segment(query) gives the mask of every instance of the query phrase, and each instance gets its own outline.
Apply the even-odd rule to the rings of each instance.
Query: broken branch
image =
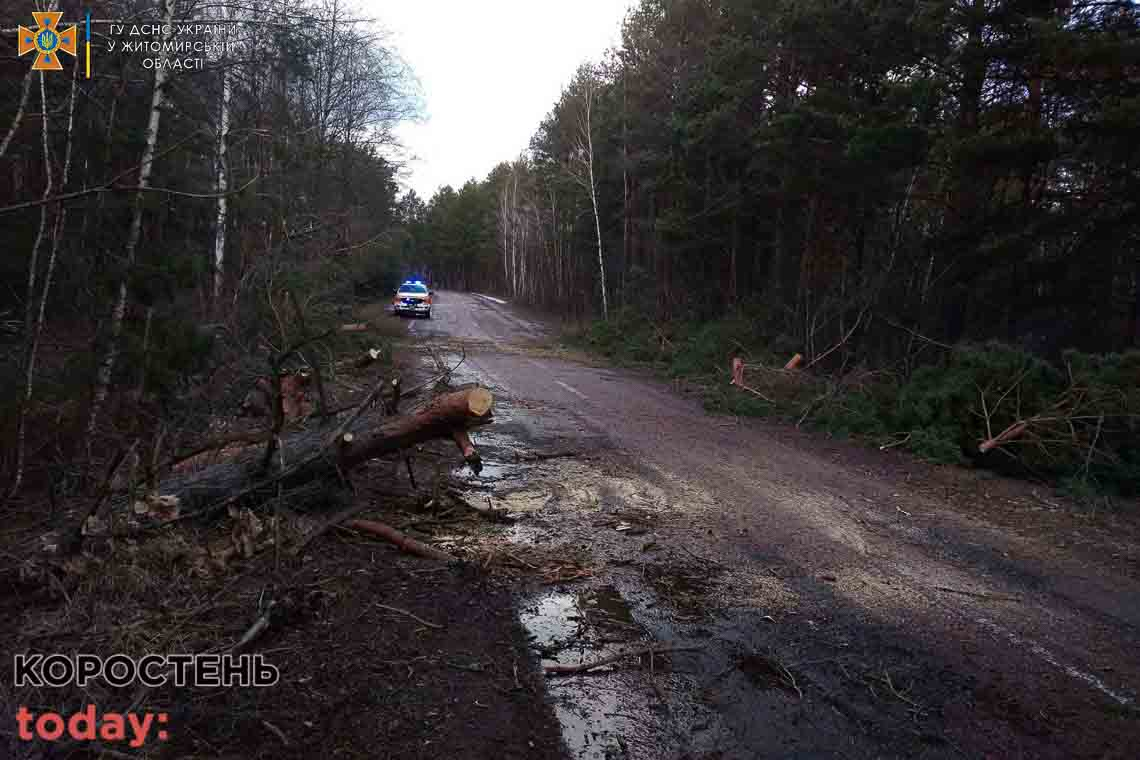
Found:
[[[373,603],[376,607],[402,614],[432,629],[444,629],[443,625],[432,623],[406,610],[388,605],[377,603]]]
[[[631,657],[641,657],[647,654],[660,654],[685,651],[701,651],[703,647],[687,646],[661,648],[655,647],[647,647],[618,653],[575,665],[559,664],[545,665],[544,670],[547,675],[563,675],[581,673]]]
[[[455,557],[441,550],[418,541],[390,526],[376,521],[354,519],[345,523],[345,527],[382,538],[394,544],[406,552],[423,557],[448,562],[455,561]]]

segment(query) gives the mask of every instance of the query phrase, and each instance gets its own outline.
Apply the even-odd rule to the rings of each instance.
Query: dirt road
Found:
[[[464,379],[481,381],[496,391],[498,423],[479,439],[489,468],[470,488],[521,517],[500,536],[505,543],[539,543],[584,554],[588,579],[534,590],[519,602],[519,616],[547,660],[571,664],[633,647],[695,647],[699,649],[624,661],[608,672],[547,680],[567,746],[573,757],[1135,757],[1140,734],[1136,688],[1140,687],[1140,542],[1130,521],[1078,512],[1044,487],[916,462],[894,451],[879,452],[810,435],[777,424],[713,416],[667,384],[631,373],[558,358],[553,329],[495,298],[448,292],[437,294],[434,320],[409,322],[409,333],[450,353],[466,352]]]

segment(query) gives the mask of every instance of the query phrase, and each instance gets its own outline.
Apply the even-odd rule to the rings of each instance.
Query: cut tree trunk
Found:
[[[1002,445],[1006,442],[1018,438],[1028,429],[1030,421],[1019,421],[1012,424],[996,436],[986,440],[981,443],[978,448],[979,452],[984,454]]]
[[[443,393],[403,416],[378,418],[375,413],[352,418],[330,435],[326,430],[305,430],[280,438],[285,471],[262,469],[263,452],[259,447],[228,461],[191,473],[175,474],[160,483],[159,493],[179,497],[182,515],[222,508],[279,483],[288,488],[319,479],[334,480],[368,460],[405,449],[432,439],[451,439],[455,433],[492,422],[493,395],[486,389],[477,386]]]

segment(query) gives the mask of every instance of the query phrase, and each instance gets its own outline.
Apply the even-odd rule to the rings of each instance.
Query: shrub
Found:
[[[958,460],[966,452],[976,452],[978,444],[1016,421],[1045,411],[1065,388],[1064,377],[1055,368],[1019,349],[993,342],[982,345],[967,344],[955,348],[943,363],[920,368],[900,390],[893,412],[892,428],[912,432],[912,441],[921,441],[922,449],[949,452],[948,445],[934,445],[933,438],[936,434],[959,450]]]
[[[658,326],[635,309],[615,311],[610,320],[593,322],[577,339],[589,349],[619,361],[650,363],[671,377],[705,380],[705,405],[710,411],[755,416],[780,415],[796,421],[811,407],[808,423],[837,435],[871,437],[878,441],[894,435],[907,434],[905,448],[922,457],[939,463],[976,464],[1019,475],[1031,473],[1053,479],[1072,493],[1140,494],[1140,352],[1094,356],[1073,351],[1065,353],[1063,367],[1054,366],[1024,350],[996,342],[959,345],[934,364],[919,368],[901,385],[888,373],[863,370],[849,373],[838,388],[809,371],[790,379],[781,373],[752,373],[748,378],[771,402],[727,385],[730,357],[742,354],[751,363],[779,366],[780,361],[763,347],[775,345],[778,337],[763,334],[764,316],[741,311],[714,321],[693,320]],[[1033,420],[1026,433],[981,456],[978,444],[1023,420]]]
[[[822,406],[814,424],[823,427],[833,434],[840,436],[873,436],[879,438],[889,435],[891,431],[888,426],[889,421],[884,412],[886,407],[880,394],[869,390],[839,393],[835,400]]]

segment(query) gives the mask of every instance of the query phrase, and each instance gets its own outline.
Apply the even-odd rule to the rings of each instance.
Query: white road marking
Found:
[[[557,380],[554,381],[554,382],[568,391],[584,400],[588,400],[587,396],[571,386],[567,384]]]
[[[1025,640],[995,623],[985,618],[979,618],[977,622],[994,633],[1002,635],[1019,648],[1026,648],[1035,655],[1074,678],[1082,681],[1110,697],[1118,703],[1125,706],[1132,704],[1133,699],[1117,692],[1106,685],[1098,678],[1091,674],[1080,670],[1073,666],[1059,661],[1051,652],[1032,640]]]
[[[493,297],[477,293],[473,293],[473,295],[492,301],[501,305],[507,304],[507,301],[503,300]]]

